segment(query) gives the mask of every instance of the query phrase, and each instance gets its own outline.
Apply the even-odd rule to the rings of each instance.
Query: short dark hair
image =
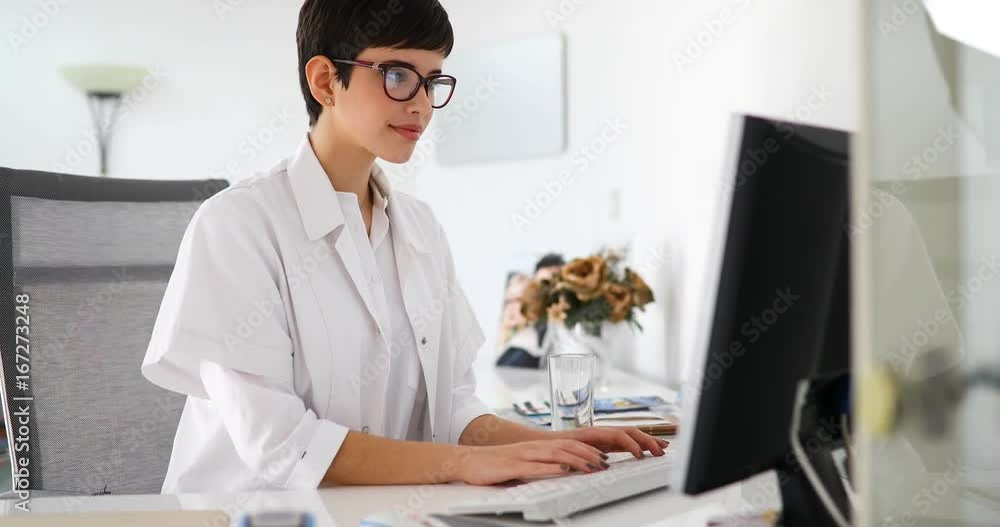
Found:
[[[563,256],[558,253],[548,253],[538,260],[535,267],[536,272],[543,268],[557,266],[562,266],[566,263]]]
[[[314,125],[323,107],[312,97],[305,73],[305,66],[313,56],[322,55],[332,59],[355,60],[364,49],[371,47],[389,47],[440,51],[446,57],[451,54],[454,43],[453,30],[446,11],[437,0],[305,0],[300,10],[296,36],[297,42],[300,87],[306,102],[310,126]],[[353,66],[335,63],[336,77],[347,89]]]

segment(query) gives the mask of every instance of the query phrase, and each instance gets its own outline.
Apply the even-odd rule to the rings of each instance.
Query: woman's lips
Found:
[[[421,134],[419,131],[411,129],[398,127],[390,125],[391,128],[405,138],[412,141],[415,141],[419,139]]]

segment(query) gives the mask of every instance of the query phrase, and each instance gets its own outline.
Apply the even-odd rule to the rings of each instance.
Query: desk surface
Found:
[[[241,511],[281,509],[309,510],[316,516],[319,527],[356,526],[367,515],[384,510],[400,510],[418,512],[446,512],[449,504],[501,492],[500,488],[450,484],[334,488],[311,491],[275,491],[232,494],[203,494],[108,496],[64,498],[31,498],[29,506],[33,513],[45,514],[122,511],[221,510],[236,518]],[[649,493],[614,504],[578,514],[572,518],[574,527],[605,526],[626,521],[629,526],[656,525],[681,525],[704,526],[707,518],[725,514],[732,514],[777,507],[779,500],[776,479],[770,475],[763,475],[743,483],[693,498],[666,489]],[[547,385],[544,375],[540,371],[485,367],[479,371],[479,394],[488,405],[497,408],[509,408],[513,398],[546,398]],[[660,395],[671,401],[673,393],[665,387],[617,371],[597,396]],[[2,501],[0,505],[0,514],[17,513],[13,501]],[[511,518],[509,525],[540,525]]]

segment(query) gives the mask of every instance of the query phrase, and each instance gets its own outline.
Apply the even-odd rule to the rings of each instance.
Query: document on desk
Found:
[[[594,415],[593,426],[634,426],[645,432],[656,435],[671,435],[676,433],[677,421],[673,416],[665,416],[649,411],[633,411],[608,414]]]
[[[672,422],[668,418],[653,412],[647,411],[632,411],[609,414],[594,415],[594,426],[603,424],[610,425],[620,425],[633,426],[651,424],[660,424]]]

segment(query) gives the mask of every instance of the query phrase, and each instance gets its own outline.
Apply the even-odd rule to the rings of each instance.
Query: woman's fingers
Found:
[[[598,449],[588,444],[574,440],[559,441],[560,447],[567,451],[572,453],[586,460],[590,463],[599,468],[606,468],[605,459],[608,457]]]
[[[657,456],[662,456],[664,451],[658,440],[652,436],[634,427],[630,427],[623,430],[637,443],[638,443],[643,450],[648,451]]]
[[[580,449],[575,450],[570,447],[563,445],[553,445],[553,448],[547,454],[547,462],[554,462],[570,466],[574,469],[581,472],[592,472],[603,469],[601,464],[603,461],[599,456],[595,456],[591,453]]]
[[[516,470],[520,478],[527,477],[535,477],[559,475],[568,473],[572,468],[568,465],[564,465],[555,463],[535,462],[526,461],[517,465]]]
[[[574,439],[569,439],[565,440],[562,440],[558,443],[567,447],[573,447],[577,449],[582,449],[582,451],[590,453],[601,459],[606,459],[607,457],[602,450],[586,442]]]
[[[615,443],[620,446],[624,450],[633,454],[633,456],[640,459],[644,457],[643,453],[643,449],[638,442],[634,439],[623,429],[616,429],[615,438]]]
[[[529,461],[565,465],[582,472],[591,472],[602,469],[601,463],[602,459],[585,450],[571,450],[561,441],[552,441],[529,447],[525,450],[525,459]]]

